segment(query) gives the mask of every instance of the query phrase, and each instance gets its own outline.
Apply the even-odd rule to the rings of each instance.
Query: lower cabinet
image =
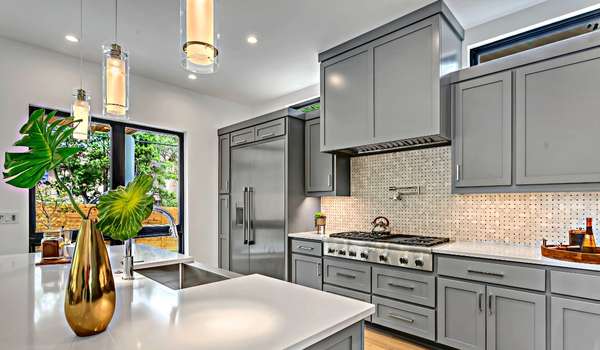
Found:
[[[372,296],[372,301],[375,306],[375,313],[372,318],[373,323],[381,325],[416,336],[433,341],[435,341],[435,310],[389,299],[376,296]]]
[[[229,243],[230,231],[229,222],[230,224],[229,215],[229,195],[225,194],[226,195],[219,195],[219,209],[218,213],[219,218],[218,227],[218,257],[219,267],[223,269],[229,270],[230,267],[229,264],[230,259],[229,254]]]
[[[546,304],[544,295],[540,294],[490,286],[482,283],[467,282],[442,278],[438,278],[438,308],[437,341],[442,344],[466,350],[546,350]]]
[[[292,254],[291,264],[292,262],[292,283],[301,285],[312,288],[321,290],[323,286],[322,281],[322,259],[319,257],[310,256],[298,254]]]
[[[307,348],[307,350],[364,350],[364,324],[362,321],[352,325],[333,335]]]
[[[600,350],[600,304],[592,302],[556,297],[552,297],[551,302],[551,350]]]

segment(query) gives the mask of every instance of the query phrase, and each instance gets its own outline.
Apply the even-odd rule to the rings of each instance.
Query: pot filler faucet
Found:
[[[125,255],[122,262],[123,266],[123,274],[122,278],[125,280],[129,280],[133,279],[133,270],[134,264],[132,252],[133,240],[129,238],[125,243]],[[166,217],[168,221],[170,237],[179,239],[179,235],[175,221],[175,219],[172,214],[165,209],[158,206],[154,206],[152,211],[161,214]]]

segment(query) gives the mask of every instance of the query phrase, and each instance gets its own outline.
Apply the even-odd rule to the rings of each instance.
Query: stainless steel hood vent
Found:
[[[396,141],[387,142],[369,145],[361,146],[350,149],[350,153],[361,155],[391,151],[405,150],[409,149],[426,147],[441,146],[450,144],[450,141],[445,138],[438,135],[418,137]]]

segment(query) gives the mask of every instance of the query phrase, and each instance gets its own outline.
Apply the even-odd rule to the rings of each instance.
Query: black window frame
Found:
[[[471,67],[480,64],[479,57],[487,53],[489,53],[501,48],[507,48],[513,45],[525,42],[529,40],[543,37],[547,35],[578,24],[584,24],[588,21],[594,19],[597,21],[593,24],[589,23],[586,25],[593,31],[597,30],[599,26],[600,9],[590,11],[539,27],[508,37],[489,43],[469,49],[469,63]],[[482,62],[482,63],[491,62],[491,61]]]
[[[179,235],[178,244],[178,252],[184,254],[185,234],[184,230],[185,210],[185,193],[184,189],[185,185],[185,159],[184,148],[185,136],[183,132],[168,130],[129,122],[91,116],[91,121],[111,126],[111,170],[111,188],[125,185],[125,129],[129,127],[142,131],[146,131],[172,135],[178,137],[179,147],[179,163],[178,194],[179,206],[178,213],[179,215],[177,227]],[[39,245],[42,237],[42,233],[36,233],[36,222],[35,187],[29,190],[29,251],[34,253],[35,247]],[[169,225],[158,225],[156,226],[145,226],[140,232],[136,238],[157,237],[169,235]],[[71,116],[69,112],[44,107],[29,105],[29,115],[39,108],[48,111],[56,110],[56,115],[60,117],[66,117]],[[119,241],[110,241],[114,244],[123,244]]]

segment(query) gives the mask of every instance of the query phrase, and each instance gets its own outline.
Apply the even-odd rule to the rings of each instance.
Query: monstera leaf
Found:
[[[141,175],[137,177],[125,187],[120,187],[100,197],[97,206],[99,216],[98,229],[103,233],[117,240],[125,240],[135,237],[142,228],[142,222],[151,214],[153,206],[153,198],[149,193],[153,184],[153,177],[146,175]]]
[[[70,118],[55,118],[56,111],[45,115],[44,109],[38,109],[32,113],[27,122],[19,131],[22,136],[14,145],[28,148],[27,152],[18,153],[6,152],[3,175],[9,185],[21,188],[33,188],[47,172],[55,169],[67,159],[81,151],[80,147],[61,147],[62,142],[72,136],[77,122]]]

